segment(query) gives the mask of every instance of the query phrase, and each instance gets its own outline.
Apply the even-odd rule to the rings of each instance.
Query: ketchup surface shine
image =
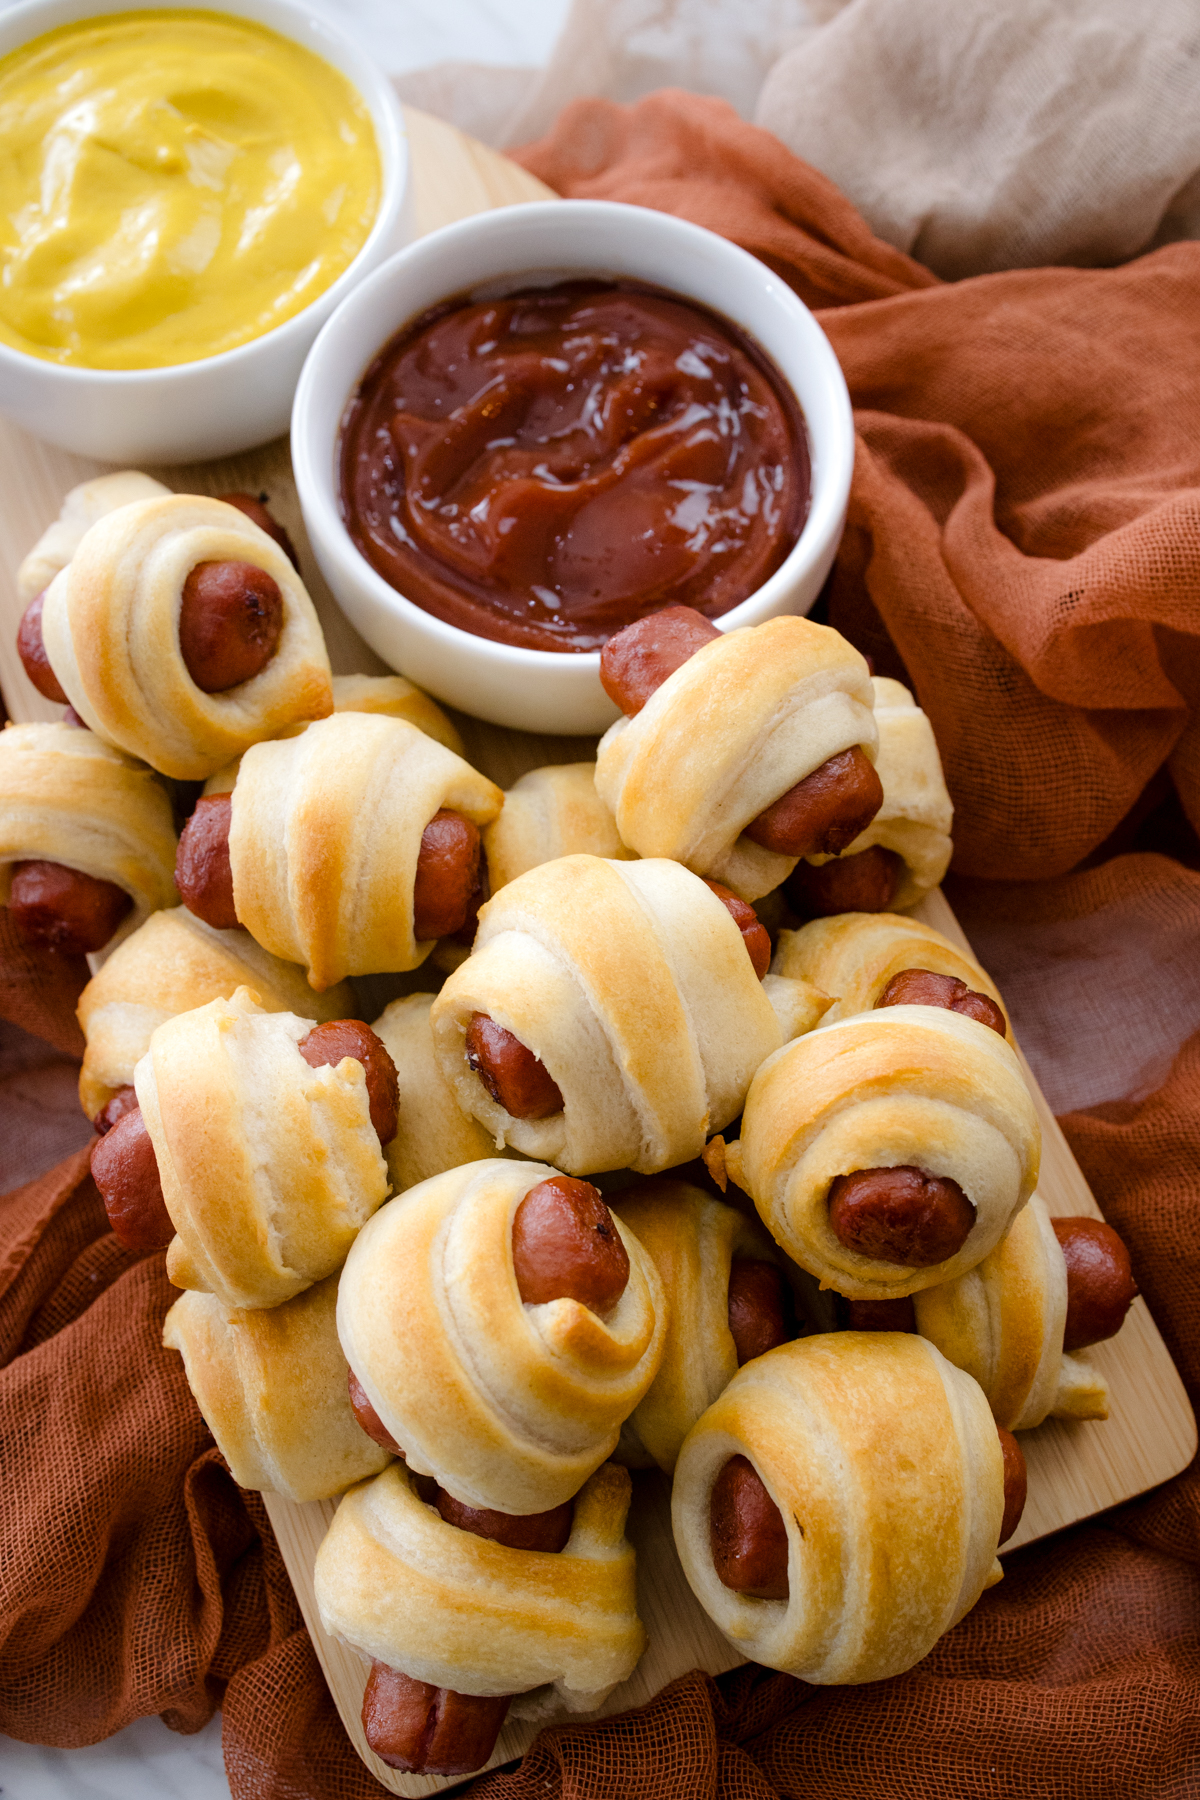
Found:
[[[559,652],[593,652],[630,622],[671,603],[685,603],[714,618],[746,599],[779,567],[799,537],[809,506],[810,464],[804,422],[792,397],[763,354],[737,328],[695,304],[635,283],[576,280],[487,300],[452,302],[426,315],[386,346],[367,373],[345,416],[341,449],[341,502],[352,540],[380,575],[415,604],[453,625],[506,643]]]

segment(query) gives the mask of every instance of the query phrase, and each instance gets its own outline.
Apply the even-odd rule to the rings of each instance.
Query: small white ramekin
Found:
[[[386,662],[447,703],[504,726],[547,733],[585,734],[603,730],[618,714],[599,683],[599,653],[557,653],[512,646],[461,630],[423,610],[390,586],[355,548],[340,508],[338,462],[342,418],[369,363],[397,331],[436,303],[503,280],[514,287],[588,275],[641,280],[702,304],[735,323],[762,348],[795,394],[807,424],[812,465],[811,508],[800,538],[780,568],[751,596],[714,622],[724,630],[754,624],[781,613],[805,613],[816,598],[833,561],[843,528],[854,456],[852,412],[844,378],[828,340],[808,309],[765,264],[704,228],[647,208],[595,201],[552,201],[512,207],[472,217],[433,233],[393,257],[344,301],[322,330],[304,367],[292,416],[292,456],[298,492],[312,547],[330,587],[359,632]]]
[[[0,410],[32,433],[72,451],[107,461],[137,464],[199,460],[237,452],[280,436],[287,428],[296,384],[305,356],[324,322],[364,275],[411,238],[413,229],[407,144],[402,112],[392,87],[376,63],[297,0],[216,0],[208,5],[191,8],[245,17],[296,41],[343,73],[365,100],[374,127],[382,169],[382,195],[376,221],[362,249],[334,283],[296,315],[270,331],[235,348],[197,361],[144,370],[114,371],[59,365],[0,344]],[[28,0],[0,14],[0,57],[62,25],[110,13],[177,9],[180,0]]]

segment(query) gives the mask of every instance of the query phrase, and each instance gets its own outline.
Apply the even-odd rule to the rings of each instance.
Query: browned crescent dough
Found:
[[[623,1535],[631,1482],[626,1471],[606,1464],[591,1475],[576,1499],[571,1536],[561,1553],[524,1551],[491,1542],[448,1523],[419,1499],[405,1465],[396,1462],[380,1476],[351,1490],[341,1503],[315,1562],[315,1589],[322,1622],[329,1634],[366,1655],[421,1680],[465,1694],[528,1693],[533,1710],[546,1698],[573,1710],[592,1710],[635,1668],[647,1640],[636,1610],[634,1554]],[[536,1694],[551,1685],[553,1695]]]
[[[818,1684],[852,1684],[884,1679],[913,1667],[1002,1574],[996,1554],[1004,1506],[1003,1457],[994,1421],[980,1387],[922,1338],[910,1334],[837,1331],[783,1345],[746,1365],[691,1431],[679,1455],[671,1510],[676,1544],[688,1583],[714,1622],[747,1658]],[[714,1570],[709,1535],[710,1496],[717,1475],[735,1453],[748,1456],[783,1516],[789,1541],[789,1598],[785,1601],[750,1599],[724,1586]]]
[[[603,1319],[572,1298],[527,1305],[521,1299],[512,1258],[512,1219],[526,1192],[557,1172],[542,1164],[495,1159],[473,1163],[423,1182],[377,1213],[352,1247],[339,1283],[338,1326],[343,1351],[377,1414],[415,1472],[429,1476],[467,1505],[518,1514],[547,1511],[569,1499],[615,1448],[621,1425],[646,1392],[661,1359],[666,1322],[662,1291],[653,1263],[630,1231],[615,1221],[631,1262],[628,1283],[616,1306]]]
[[[741,835],[761,812],[833,756],[858,745],[874,763],[878,744],[871,683],[865,659],[836,630],[790,615],[722,635],[703,646],[660,686],[637,715],[616,721],[602,738],[597,755],[596,787],[614,815],[621,839],[641,856],[673,858],[699,874],[717,879],[750,902],[781,885],[797,860],[763,848]]]

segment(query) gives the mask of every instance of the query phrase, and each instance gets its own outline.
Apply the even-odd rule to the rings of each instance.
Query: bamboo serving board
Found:
[[[1178,1375],[1143,1300],[1137,1299],[1119,1336],[1088,1353],[1109,1383],[1111,1416],[1104,1425],[1050,1421],[1021,1437],[1029,1469],[1029,1496],[1022,1523],[1005,1550],[1013,1550],[1145,1491],[1186,1468],[1197,1447],[1195,1420]],[[638,1553],[639,1610],[651,1641],[641,1664],[601,1710],[607,1715],[646,1702],[669,1681],[695,1667],[716,1675],[744,1660],[702,1612],[684,1579],[671,1536],[668,1482],[657,1473],[636,1475],[628,1534]],[[64,491],[107,467],[47,446],[0,419],[0,684],[12,720],[58,719],[62,709],[42,699],[28,682],[14,648],[19,618],[14,570],[58,510]],[[439,121],[407,110],[419,230],[423,231],[488,208],[555,196],[521,168]],[[367,1747],[359,1718],[368,1665],[326,1635],[317,1616],[312,1583],[313,1560],[337,1503],[297,1505],[266,1494],[267,1508],[326,1678],[354,1747],[383,1788],[402,1796],[430,1795],[457,1784],[457,1778],[405,1776],[388,1769]],[[220,462],[154,471],[178,492],[265,491],[300,551],[306,581],[320,615],[335,673],[385,671],[338,609],[311,558],[295,494],[287,445],[281,442]],[[537,765],[591,758],[595,740],[524,735],[455,714],[471,762],[503,787]],[[1089,1188],[1027,1065],[1023,1064],[1044,1134],[1040,1190],[1052,1214],[1100,1214]],[[521,1755],[544,1721],[509,1719],[488,1767]],[[969,949],[948,903],[938,891],[917,908],[915,915]]]

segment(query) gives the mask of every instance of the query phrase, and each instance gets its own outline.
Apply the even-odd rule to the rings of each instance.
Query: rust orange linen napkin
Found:
[[[860,442],[849,533],[829,600],[831,621],[911,680],[935,723],[957,809],[955,902],[982,955],[1024,999],[1016,1024],[1044,1076],[1059,1072],[1067,1133],[1105,1213],[1129,1240],[1139,1281],[1194,1400],[1200,1397],[1200,994],[1188,948],[1200,939],[1196,842],[1166,785],[1200,817],[1200,750],[1196,741],[1200,456],[1200,245],[1180,245],[1113,272],[1024,271],[946,286],[872,236],[830,184],[720,104],[668,92],[630,109],[580,102],[523,160],[561,191],[633,200],[697,218],[763,256],[817,307],[843,361],[858,411]],[[153,1710],[186,1732],[224,1705],[227,1770],[236,1800],[362,1800],[379,1793],[342,1734],[259,1502],[235,1489],[159,1336],[170,1295],[160,1256],[136,1258],[115,1246],[81,1153],[0,1203],[0,1416],[5,1504],[0,1522],[0,1729],[31,1741],[83,1745]],[[908,1676],[858,1689],[814,1689],[762,1670],[683,1678],[635,1716],[544,1732],[519,1768],[479,1779],[479,1800],[944,1800],[1017,1794],[1079,1800],[1193,1794],[1200,1776],[1200,1481],[1194,1468],[1149,1497],[1007,1559],[1005,1580]],[[0,1008],[69,1051],[69,1018],[60,993],[41,1023],[13,1011],[0,978]],[[1169,996],[1152,985],[1158,966],[1177,970]]]

